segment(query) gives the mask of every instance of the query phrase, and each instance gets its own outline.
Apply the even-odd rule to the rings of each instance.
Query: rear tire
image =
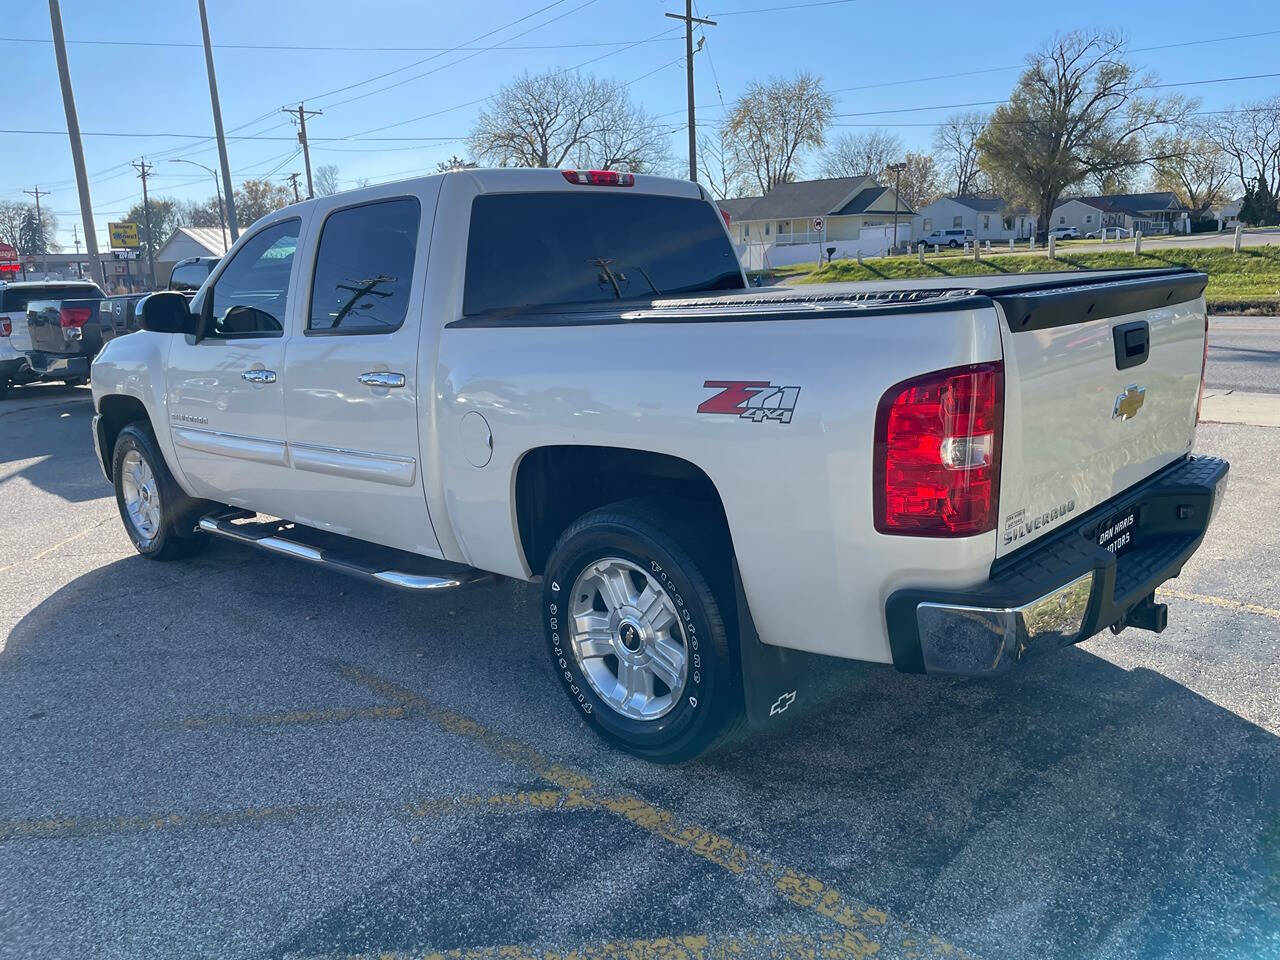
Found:
[[[181,490],[165,462],[150,427],[143,422],[134,422],[124,427],[117,438],[112,456],[112,472],[118,507],[125,528],[139,553],[148,559],[166,561],[188,556],[206,546],[209,538],[194,528],[203,503],[189,497]]]
[[[631,501],[595,510],[576,521],[561,536],[544,569],[543,620],[552,665],[570,699],[589,726],[610,745],[652,762],[677,764],[719,746],[740,724],[743,716],[741,681],[723,611],[733,608],[714,566],[717,546],[728,546],[696,516],[666,511],[646,501]]]

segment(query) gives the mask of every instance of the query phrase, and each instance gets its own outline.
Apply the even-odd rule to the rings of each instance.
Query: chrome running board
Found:
[[[259,520],[256,514],[244,510],[223,508],[206,515],[198,521],[198,528],[207,533],[375,582],[413,592],[435,592],[452,590],[494,580],[494,575],[467,566],[381,546],[282,520]]]

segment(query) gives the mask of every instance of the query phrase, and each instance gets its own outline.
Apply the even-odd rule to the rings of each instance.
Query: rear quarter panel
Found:
[[[996,533],[948,541],[878,535],[872,516],[872,446],[877,403],[888,386],[926,371],[1000,358],[1001,346],[993,307],[921,313],[905,306],[892,316],[715,322],[642,323],[568,327],[444,328],[440,340],[434,432],[438,438],[444,511],[460,558],[481,568],[520,578],[529,577],[516,525],[513,494],[517,466],[527,452],[545,445],[578,444],[621,447],[669,454],[694,463],[711,478],[722,499],[751,609],[764,642],[843,657],[891,662],[882,609],[887,594],[905,585],[967,586],[984,580],[995,554]],[[719,391],[704,382],[741,380],[800,387],[791,423],[698,413],[699,405]],[[459,423],[470,410],[484,415],[493,433],[493,458],[484,468],[473,468],[459,449]]]

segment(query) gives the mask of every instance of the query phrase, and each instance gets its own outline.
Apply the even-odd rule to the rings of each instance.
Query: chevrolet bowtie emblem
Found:
[[[1113,418],[1123,421],[1131,419],[1138,414],[1145,401],[1145,388],[1135,384],[1128,386],[1125,392],[1117,396],[1113,410]]]

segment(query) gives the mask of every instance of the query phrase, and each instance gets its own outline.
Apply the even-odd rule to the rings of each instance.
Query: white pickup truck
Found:
[[[110,341],[93,365],[94,439],[129,534],[143,556],[169,560],[219,536],[410,590],[436,592],[499,576],[541,582],[547,658],[578,712],[607,741],[643,757],[672,762],[704,752],[747,719],[757,726],[777,721],[804,692],[806,652],[938,673],[989,674],[1109,628],[1163,629],[1167,612],[1153,594],[1197,549],[1223,493],[1227,463],[1191,454],[1206,351],[1205,275],[1177,270],[1047,274],[749,290],[717,207],[691,182],[595,171],[465,170],[294,204],[253,224],[187,305],[181,294],[156,293],[142,305],[142,332]]]

